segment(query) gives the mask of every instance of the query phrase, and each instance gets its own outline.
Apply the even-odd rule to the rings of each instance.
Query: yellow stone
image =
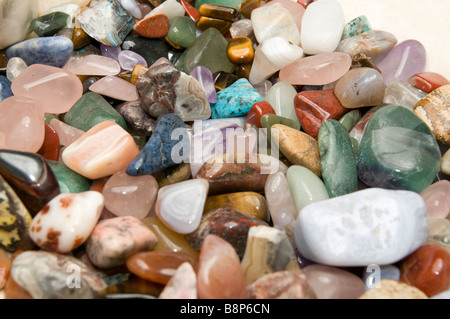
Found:
[[[248,63],[252,62],[254,57],[254,53],[253,44],[250,38],[243,36],[239,36],[241,37],[236,37],[229,40],[227,47],[227,53],[228,57],[232,63],[237,64]]]
[[[303,166],[309,169],[318,176],[321,177],[321,168],[320,154],[317,140],[305,133],[282,124],[276,124],[271,127],[272,138],[277,145],[280,151],[291,164]]]

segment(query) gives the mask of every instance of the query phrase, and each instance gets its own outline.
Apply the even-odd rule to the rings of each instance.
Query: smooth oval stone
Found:
[[[246,287],[244,274],[241,267],[239,258],[234,249],[228,242],[213,234],[207,235],[201,249],[197,274],[198,278],[198,297],[201,299],[230,299],[243,299],[246,295]]]
[[[58,36],[54,36],[52,37],[43,37],[26,40],[11,46],[6,50],[6,55],[8,58],[19,57],[23,59],[28,66],[35,64],[42,64],[51,66],[61,68],[68,62],[73,50],[73,43],[69,38]]]
[[[418,89],[427,93],[430,93],[440,87],[444,85],[450,84],[450,81],[440,74],[435,72],[423,72],[415,74],[409,78],[407,82],[411,85]]]
[[[138,94],[134,85],[116,76],[105,76],[100,79],[93,84],[89,86],[89,90],[104,96],[110,97],[118,100],[131,102],[139,99]]]
[[[318,140],[321,162],[321,171],[323,179],[328,191],[330,198],[340,196],[351,193],[358,190],[358,181],[356,165],[356,160],[355,160],[351,142],[347,131],[341,123],[335,120],[331,119],[323,123],[319,131]]]
[[[241,191],[253,191],[258,192],[263,191],[266,180],[269,175],[280,171],[285,172],[287,169],[286,165],[274,157],[268,155],[258,154],[238,154],[228,153],[226,154],[220,154],[212,157],[205,162],[195,177],[206,179],[209,183],[209,194],[213,195]]]
[[[60,253],[67,253],[77,248],[86,241],[94,228],[100,216],[104,203],[104,199],[101,193],[90,191],[74,194],[61,194],[50,200],[47,204],[33,219],[30,226],[30,237],[37,245],[43,249]]]
[[[447,111],[450,105],[450,84],[438,88],[427,95],[414,106],[414,113],[421,118],[430,128],[438,141],[449,146],[450,142],[450,116]]]
[[[196,24],[192,19],[187,16],[176,16],[171,23],[167,33],[166,39],[177,46],[184,48],[188,48],[192,46],[195,42],[196,38]]]
[[[424,71],[426,63],[426,51],[423,45],[418,40],[406,40],[396,45],[379,63],[375,64],[380,70],[385,83],[387,85],[396,79],[406,82],[413,75]]]
[[[193,267],[195,269],[197,269],[197,262],[188,255],[178,252],[156,252],[153,251],[149,252],[138,252],[127,258],[126,265],[130,272],[146,280],[166,285],[175,273],[177,268],[185,262],[189,262]]]
[[[334,93],[344,107],[349,108],[355,108],[378,105],[383,102],[385,91],[385,87],[383,79],[381,75],[377,70],[370,68],[357,68],[348,71],[345,75],[338,80],[334,89]]]
[[[450,254],[444,249],[436,245],[423,245],[400,263],[401,277],[401,281],[416,287],[425,293],[429,297],[436,295],[448,289],[450,282]]]
[[[259,128],[261,128],[261,119],[264,114],[275,114],[275,111],[269,102],[265,101],[261,101],[254,104],[251,108],[246,117],[246,124],[249,124],[254,125]]]
[[[118,60],[120,65],[123,70],[127,70],[132,71],[136,65],[142,65],[148,67],[147,62],[142,56],[135,52],[130,50],[123,50],[119,53],[118,58]]]
[[[12,96],[0,102],[0,114],[3,114],[0,118],[0,148],[35,153],[40,149],[43,143],[45,135],[45,123],[42,110],[43,108],[40,102],[34,98],[22,96]]]
[[[306,9],[302,19],[301,36],[301,44],[305,53],[309,55],[332,52],[336,49],[342,36],[345,24],[344,12],[340,4],[334,1],[318,1],[310,4]]]
[[[132,216],[137,219],[141,220],[147,216],[155,202],[159,187],[155,178],[151,175],[141,176],[129,176],[123,171],[119,171],[108,178],[108,179],[104,186],[102,193],[105,199],[105,207],[112,213],[117,216]]]
[[[129,164],[139,153],[139,149],[131,135],[120,126],[114,122],[110,121],[105,121],[96,125],[89,130],[79,139],[64,149],[62,156],[63,162],[70,168],[76,172],[90,179],[97,179],[111,175],[125,169]]]
[[[150,136],[154,130],[156,125],[156,121],[145,112],[141,105],[141,101],[132,101],[130,102],[126,102],[118,105],[115,108],[122,116],[125,120],[129,128],[138,133],[143,134],[146,136]]]
[[[446,218],[450,213],[450,199],[447,195],[449,194],[450,190],[450,182],[447,180],[442,180],[432,184],[422,191],[420,194],[423,198],[425,202],[427,209],[428,219],[437,219]]]
[[[250,38],[246,37],[235,37],[228,42],[227,51],[228,58],[235,64],[249,63],[253,62],[254,54],[253,44]]]
[[[118,46],[122,44],[124,39],[132,29],[135,23],[133,18],[127,12],[121,4],[116,0],[106,0],[97,3],[97,4],[81,12],[78,18],[81,28],[90,36],[99,42],[105,45]]]
[[[359,299],[372,299],[370,300],[379,299],[384,299],[382,300],[391,299],[428,299],[425,293],[415,287],[411,285],[406,284],[397,280],[387,279],[382,279],[376,289],[370,289],[360,296]]]
[[[45,251],[24,251],[17,256],[13,261],[11,269],[11,275],[15,282],[22,287],[31,295],[33,299],[94,299],[99,297],[101,291],[108,287],[101,275],[79,259],[74,257]],[[74,281],[74,270],[79,274],[79,282]],[[79,288],[74,289],[77,285]]]
[[[125,264],[127,258],[136,253],[142,251],[150,251],[154,249],[157,243],[157,238],[155,234],[138,219],[132,216],[122,216],[103,220],[98,223],[93,230],[86,244],[86,251],[91,262],[96,266],[100,268],[109,268]]]
[[[342,40],[336,49],[337,52],[344,52],[353,57],[362,54],[370,59],[371,62],[376,64],[384,58],[397,43],[397,38],[392,33],[379,30],[371,30]]]
[[[169,31],[169,27],[170,25],[169,20],[167,16],[163,14],[156,14],[158,15],[153,15],[146,18],[141,19],[134,25],[133,30],[138,34],[143,37],[148,38],[161,38],[167,35]]]
[[[296,222],[295,237],[296,247],[304,257],[322,264],[336,266],[362,266],[372,264],[391,264],[401,260],[422,245],[428,237],[428,222],[425,203],[420,195],[412,191],[392,190],[377,188],[370,188],[311,204],[302,209]]]
[[[113,59],[117,61],[118,61],[118,56],[122,49],[120,46],[110,46],[102,44],[100,44],[100,50],[101,56],[102,56]]]
[[[8,80],[12,82],[28,67],[24,60],[18,57],[14,57],[10,59],[9,58],[6,69],[7,75]]]
[[[39,37],[52,36],[65,27],[70,16],[63,12],[52,12],[39,17],[32,20],[30,26],[31,30],[35,32]]]
[[[288,118],[301,125],[295,111],[294,103],[294,99],[297,93],[296,89],[290,84],[286,82],[280,81],[273,85],[264,98],[264,101],[267,101],[273,108],[276,114],[283,117]]]
[[[47,113],[58,114],[65,113],[81,98],[83,90],[81,82],[74,74],[69,71],[60,68],[39,64],[33,64],[25,69],[14,81],[11,88],[15,96],[27,96],[42,101],[43,111]]]
[[[298,59],[293,63],[281,69],[279,75],[280,80],[295,85],[323,85],[331,83],[339,79],[351,68],[352,60],[349,54],[340,52],[329,52],[306,57]]]
[[[317,264],[318,265],[308,265],[302,269],[310,286],[318,299],[356,299],[364,293],[364,282],[356,275],[344,269]]]
[[[120,65],[116,60],[109,57],[98,55],[93,54],[89,54],[82,57],[74,57],[70,59],[64,67],[67,70],[77,75],[105,76],[113,76],[119,74],[121,70]]]
[[[88,179],[69,168],[61,161],[55,161],[47,160],[48,165],[50,166],[58,181],[60,193],[78,193],[82,192],[89,191],[92,182]]]
[[[141,19],[142,18],[142,14],[140,9],[136,2],[136,0],[121,0],[121,4],[127,12],[135,18],[137,19]]]
[[[194,67],[190,73],[190,75],[194,77],[202,86],[208,99],[209,103],[216,103],[217,101],[217,94],[215,89],[213,76],[210,70],[203,66],[199,65],[195,67]]]
[[[160,299],[197,299],[197,277],[195,271],[189,263],[185,262],[178,267],[175,273],[164,288],[164,289],[158,297]]]
[[[122,50],[130,50],[135,52],[142,56],[147,62],[147,65],[151,66],[158,60],[163,57],[167,59],[174,53],[170,49],[170,45],[165,41],[161,39],[157,38],[145,38],[131,32],[125,39],[122,45]]]
[[[155,15],[159,14],[163,14],[167,16],[169,20],[170,24],[175,18],[176,17],[185,15],[185,11],[183,7],[180,3],[175,0],[166,0],[155,8],[145,17],[144,18]]]
[[[358,178],[368,186],[392,189],[401,189],[419,192],[423,190],[431,184],[440,170],[441,158],[439,147],[434,136],[426,124],[411,111],[402,106],[388,105],[375,112],[366,125],[358,151],[357,160]]]
[[[17,1],[11,0],[1,1],[2,18],[0,22],[0,28],[2,31],[2,35],[0,38],[0,49],[4,49],[23,40],[31,33],[30,26],[31,20],[36,19],[35,2],[32,0]]]
[[[208,192],[209,186],[207,181],[199,179],[193,179],[162,187],[158,192],[158,197],[155,209],[157,215],[164,224],[176,232],[182,234],[188,234],[194,232],[200,224],[204,206]]]
[[[420,101],[428,94],[420,90],[415,88],[406,82],[398,80],[393,80],[386,88],[385,95],[382,103],[388,104],[401,105],[411,110],[414,110],[414,106]]]
[[[1,77],[0,75],[0,102],[1,102],[6,99],[13,96],[14,95],[11,89],[12,84],[10,80],[6,77],[2,75]]]

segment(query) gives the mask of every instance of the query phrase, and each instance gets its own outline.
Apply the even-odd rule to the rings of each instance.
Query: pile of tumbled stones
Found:
[[[337,1],[313,0],[0,0],[0,46],[0,296],[7,299],[40,298],[288,299],[450,299],[450,184],[448,180],[450,173],[450,82],[444,76],[426,69],[426,48],[415,39],[399,42],[392,30],[374,30],[365,15],[346,21],[341,4]]]

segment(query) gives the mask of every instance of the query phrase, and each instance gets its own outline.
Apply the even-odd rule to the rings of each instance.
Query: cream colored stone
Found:
[[[428,299],[425,293],[418,289],[412,286],[395,280],[389,279],[380,280],[379,287],[375,287],[367,291],[358,298],[360,299]]]
[[[449,175],[450,175],[450,149],[444,153],[444,154],[441,161],[441,170],[444,174]]]

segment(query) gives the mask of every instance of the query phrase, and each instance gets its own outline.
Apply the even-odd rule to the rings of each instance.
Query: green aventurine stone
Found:
[[[358,190],[358,182],[356,164],[351,141],[346,128],[338,121],[333,119],[329,119],[322,124],[319,131],[318,138],[319,149],[321,160],[321,169],[322,177],[329,194],[330,198],[348,194]]]
[[[91,180],[90,180],[79,174],[69,168],[62,162],[47,160],[47,162],[54,173],[58,181],[60,189],[60,193],[79,193],[90,190],[91,185]]]
[[[345,114],[339,121],[346,129],[349,133],[351,130],[357,123],[361,118],[361,112],[359,109],[355,109]]]
[[[267,129],[267,137],[269,144],[271,140],[271,133],[270,129],[273,125],[278,124],[282,124],[298,130],[300,130],[301,126],[299,121],[295,121],[289,118],[273,114],[266,114],[262,116],[260,121],[261,127]]]
[[[208,28],[207,30],[203,31],[190,48],[186,49],[185,68],[188,74],[190,73],[195,66],[200,65],[207,67],[212,73],[223,71],[232,73],[234,69],[234,64],[229,59],[227,53],[227,48],[228,42],[217,28]]]
[[[170,41],[182,47],[187,48],[191,47],[194,43],[196,39],[196,24],[192,19],[187,16],[179,16],[175,17],[171,24],[168,32],[167,37]]]
[[[83,95],[72,107],[66,114],[64,118],[65,123],[84,131],[87,131],[95,125],[104,121],[111,121],[115,122],[127,131],[127,124],[123,117],[99,94],[92,92],[88,92]]]
[[[427,125],[411,111],[403,106],[393,105],[388,105],[376,111],[367,124],[359,148],[357,156],[357,169],[359,179],[369,186],[389,189],[408,190],[420,192],[433,182],[440,170],[441,154],[437,141]]]
[[[35,32],[39,37],[51,36],[56,34],[59,31],[64,28],[67,24],[68,19],[70,18],[68,14],[61,12],[53,12],[37,18],[36,18],[31,21],[31,30]]]
[[[221,6],[225,6],[234,8],[238,10],[239,10],[239,5],[246,0],[196,0],[195,4],[195,8],[197,9],[203,4],[212,4]]]

